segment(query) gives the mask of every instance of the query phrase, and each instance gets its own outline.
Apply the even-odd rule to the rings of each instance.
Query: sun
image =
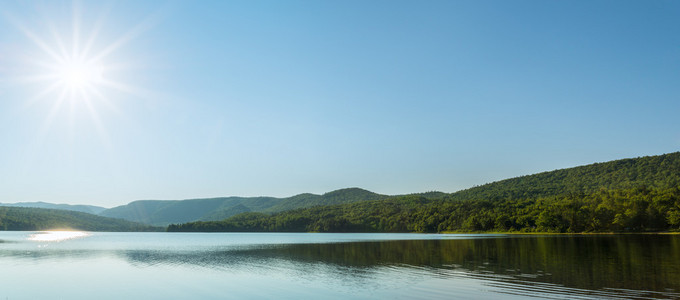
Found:
[[[131,100],[144,100],[156,94],[140,86],[142,82],[134,80],[147,72],[148,60],[141,63],[138,55],[147,56],[147,54],[134,51],[138,38],[155,26],[161,17],[156,11],[138,18],[139,23],[122,22],[117,18],[119,12],[113,11],[113,7],[96,1],[89,2],[73,0],[70,5],[60,2],[45,2],[40,5],[28,5],[15,10],[3,8],[0,12],[0,20],[10,24],[9,30],[2,28],[12,34],[13,40],[10,46],[0,45],[0,89],[5,87],[20,96],[15,98],[21,110],[32,114],[41,124],[36,125],[35,144],[42,144],[54,137],[73,145],[82,138],[89,141],[91,136],[98,136],[100,144],[113,153],[114,141],[108,129],[115,118],[125,118],[126,108],[134,104]]]
[[[86,95],[91,90],[100,88],[105,83],[104,70],[104,66],[100,63],[89,61],[85,59],[68,59],[56,64],[54,77],[58,85],[67,90],[81,94],[85,93]]]
[[[96,88],[104,81],[103,72],[103,66],[99,64],[82,59],[71,59],[57,65],[57,69],[56,76],[58,83],[69,90],[81,92]]]
[[[131,105],[131,99],[144,100],[154,93],[139,86],[140,82],[134,81],[141,72],[146,72],[147,60],[141,66],[138,55],[147,55],[131,50],[136,48],[135,41],[148,30],[155,26],[160,17],[157,13],[141,16],[138,23],[120,22],[112,10],[113,6],[103,5],[98,2],[84,2],[73,0],[70,6],[55,2],[46,2],[40,5],[28,5],[27,9],[0,11],[0,20],[12,25],[10,31],[15,38],[11,47],[7,48],[0,44],[1,63],[0,70],[0,83],[19,93],[22,109],[41,114],[42,120],[36,140],[41,140],[51,135],[66,135],[69,142],[73,142],[75,137],[89,134],[91,128],[99,135],[102,143],[108,147],[112,145],[106,125],[112,123],[111,119],[123,116],[127,105]]]
[[[84,104],[94,119],[97,107],[112,107],[116,101],[112,95],[124,97],[144,94],[144,90],[127,82],[132,76],[125,71],[140,69],[131,62],[129,56],[121,56],[119,51],[144,32],[154,26],[156,19],[155,15],[151,15],[139,23],[128,28],[113,25],[114,21],[109,21],[109,7],[104,6],[99,9],[95,2],[82,3],[74,0],[70,9],[47,3],[35,15],[21,17],[8,13],[0,14],[0,18],[4,17],[28,42],[17,57],[15,74],[21,74],[4,81],[19,85],[32,85],[28,90],[35,91],[35,95],[27,102],[31,105],[40,102],[75,105]]]
[[[120,44],[115,42],[104,45],[103,50],[93,46],[100,37],[96,28],[83,37],[82,30],[78,25],[80,22],[75,15],[72,21],[74,25],[71,32],[59,32],[55,27],[47,27],[47,34],[40,34],[16,21],[17,26],[39,51],[29,54],[25,64],[28,75],[23,78],[26,83],[42,84],[43,88],[34,98],[44,98],[73,101],[77,100],[85,100],[89,102],[102,101],[109,101],[106,96],[109,89],[116,89],[120,90],[128,87],[128,85],[108,77],[107,70],[111,69],[112,64],[109,59],[112,53]]]

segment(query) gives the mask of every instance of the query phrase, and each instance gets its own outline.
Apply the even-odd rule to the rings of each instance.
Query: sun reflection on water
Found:
[[[46,231],[44,232],[40,232],[33,234],[29,236],[28,240],[34,241],[45,242],[59,242],[67,240],[85,237],[90,235],[89,233],[80,231]]]

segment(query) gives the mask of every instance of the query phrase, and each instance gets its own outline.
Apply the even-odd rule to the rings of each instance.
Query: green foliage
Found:
[[[451,195],[452,200],[484,199],[489,200],[522,199],[535,198],[568,194],[588,194],[596,192],[601,189],[612,190],[624,190],[642,187],[654,189],[676,187],[680,186],[680,151],[670,154],[612,161],[565,169],[508,179],[480,186],[457,192]]]
[[[214,211],[208,214],[201,217],[200,220],[203,221],[218,220],[225,219],[232,216],[251,211],[250,208],[242,204],[238,204],[231,207],[226,208]]]
[[[168,231],[270,231],[361,232],[438,232],[453,231],[476,232],[500,231],[545,232],[634,232],[676,230],[680,229],[680,152],[658,156],[621,160],[509,179],[448,195],[436,193],[417,194],[337,205],[318,206],[275,213],[271,215],[246,213],[219,221],[178,224],[169,226]]]
[[[499,201],[473,200],[453,201],[446,199],[433,200],[417,196],[403,196],[385,200],[367,201],[342,205],[322,206],[283,212],[271,215],[259,213],[243,213],[222,221],[200,222],[170,225],[168,231],[231,231],[328,232],[437,232],[452,231],[471,232],[506,231],[575,233],[580,232],[633,232],[675,230],[680,224],[680,188],[662,190],[635,189],[610,191],[603,190],[587,195],[576,195],[572,194],[540,198]]]
[[[389,198],[389,196],[377,194],[360,188],[347,188],[326,193],[320,196],[312,194],[302,194],[288,198],[283,199],[273,206],[263,210],[260,212],[271,213],[316,206],[340,204],[383,199]]]
[[[63,210],[35,208],[13,207],[0,207],[0,230],[23,230],[27,231],[40,230],[67,229],[94,231],[158,231],[159,228],[123,220],[102,217],[86,213]]]

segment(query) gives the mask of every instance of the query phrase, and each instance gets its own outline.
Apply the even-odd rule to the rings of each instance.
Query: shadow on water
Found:
[[[610,236],[537,236],[484,239],[426,240],[384,241],[311,244],[294,244],[209,252],[128,251],[120,254],[133,263],[150,265],[161,264],[181,265],[185,264],[210,268],[240,268],[255,269],[292,263],[300,274],[312,273],[320,267],[354,273],[358,276],[371,276],[373,271],[382,268],[415,272],[426,272],[429,276],[448,277],[466,277],[484,280],[490,285],[502,288],[509,284],[508,291],[559,293],[566,295],[641,298],[647,297],[662,298],[680,298],[680,236],[634,235],[625,236],[614,235]]]

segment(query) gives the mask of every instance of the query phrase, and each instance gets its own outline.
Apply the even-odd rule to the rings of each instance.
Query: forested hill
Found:
[[[664,155],[620,160],[514,178],[446,195],[435,193],[426,198],[424,194],[392,197],[387,199],[317,207],[287,211],[270,215],[259,213],[243,213],[221,221],[188,223],[168,226],[168,231],[309,231],[332,232],[434,232],[457,231],[584,232],[634,232],[680,230],[680,152]]]
[[[91,231],[157,231],[159,228],[118,219],[107,218],[86,213],[64,210],[36,208],[16,207],[0,207],[0,230],[20,230],[24,231],[43,230],[67,229]]]
[[[147,200],[135,201],[125,205],[109,209],[99,214],[108,217],[119,218],[131,221],[160,226],[166,226],[172,223],[181,223],[201,220],[205,221],[216,220],[221,220],[243,212],[253,212],[274,213],[294,209],[305,208],[322,205],[340,204],[383,199],[389,197],[357,188],[346,188],[321,195],[311,194],[302,194],[286,198],[262,197],[231,197],[200,199],[178,200]]]
[[[414,232],[475,231],[623,232],[680,230],[680,152],[663,155],[619,160],[507,179],[450,194],[434,192],[401,196],[385,196],[354,187],[321,194],[302,194],[286,198],[262,197],[233,197],[169,201],[148,200],[135,202],[103,211],[100,215],[118,219],[113,219],[72,211],[32,208],[0,207],[0,230],[39,230],[65,228],[100,231],[137,231],[155,229],[148,226],[128,222],[121,219],[160,226],[184,223],[170,226],[170,231],[310,231],[333,232]]]
[[[568,194],[589,194],[602,189],[611,190],[622,190],[643,187],[654,189],[662,189],[680,186],[680,152],[661,155],[618,160],[535,174],[508,179],[464,190],[451,194],[451,200],[482,199],[486,200],[509,199],[521,199],[554,196]]]

